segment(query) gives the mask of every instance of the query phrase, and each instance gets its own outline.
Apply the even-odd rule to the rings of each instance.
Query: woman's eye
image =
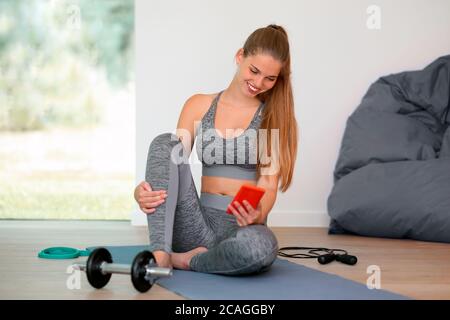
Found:
[[[257,71],[250,69],[253,74],[257,74]]]

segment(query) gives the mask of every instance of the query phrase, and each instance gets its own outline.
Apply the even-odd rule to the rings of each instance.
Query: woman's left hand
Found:
[[[243,205],[236,201],[231,204],[231,202],[228,206],[230,210],[236,218],[238,226],[244,226],[254,224],[258,219],[261,214],[261,202],[259,203],[257,208],[255,210],[247,200],[243,200]]]

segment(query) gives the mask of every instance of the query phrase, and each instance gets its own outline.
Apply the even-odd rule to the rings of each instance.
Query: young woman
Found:
[[[181,112],[177,127],[177,134],[167,133],[160,134],[151,142],[148,155],[145,181],[141,182],[135,189],[134,196],[142,211],[147,214],[151,250],[159,266],[203,272],[232,275],[258,273],[268,269],[277,257],[278,244],[275,236],[266,225],[267,217],[275,202],[278,189],[285,192],[291,184],[297,152],[297,125],[295,117],[291,81],[290,53],[287,33],[280,25],[270,25],[253,32],[236,54],[237,72],[227,88],[216,94],[196,94],[187,100]],[[264,188],[266,191],[257,208],[253,208],[249,203],[230,203],[242,184],[249,184]],[[198,195],[187,160],[193,146],[197,137],[197,153],[203,164],[200,199]],[[184,161],[178,161],[180,150]],[[227,208],[231,209],[232,215],[226,213]]]

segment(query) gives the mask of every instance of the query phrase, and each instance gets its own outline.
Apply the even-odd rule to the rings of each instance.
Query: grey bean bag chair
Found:
[[[334,173],[334,185],[327,202],[328,210],[331,219],[329,234],[348,233],[374,237],[407,238],[427,241],[450,242],[450,93],[450,55],[437,59],[421,71],[409,71],[382,77],[371,85],[357,108],[348,119]]]

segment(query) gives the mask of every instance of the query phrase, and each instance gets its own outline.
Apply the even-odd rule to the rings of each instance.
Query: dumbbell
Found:
[[[74,267],[86,272],[88,281],[92,287],[99,289],[104,287],[110,280],[112,273],[123,274],[130,274],[133,285],[137,291],[142,292],[148,291],[156,281],[159,278],[172,276],[172,269],[157,267],[153,254],[149,251],[143,251],[136,255],[131,265],[127,264],[121,264],[113,263],[112,257],[109,251],[105,248],[96,248],[90,255],[85,265],[81,264],[73,264]]]

